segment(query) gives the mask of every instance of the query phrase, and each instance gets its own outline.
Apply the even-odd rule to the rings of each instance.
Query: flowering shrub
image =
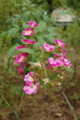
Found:
[[[19,75],[23,75],[24,76],[25,86],[23,88],[26,94],[33,94],[37,92],[39,86],[42,85],[55,85],[55,82],[57,86],[61,84],[63,77],[63,75],[66,69],[71,67],[71,63],[66,57],[66,50],[64,49],[66,45],[63,41],[59,39],[55,39],[52,44],[48,43],[44,40],[41,43],[39,39],[36,39],[37,34],[35,34],[35,30],[37,30],[38,24],[34,21],[29,21],[28,24],[29,27],[30,25],[30,28],[26,28],[28,29],[22,31],[22,36],[23,34],[25,39],[22,40],[22,44],[21,46],[17,46],[16,49],[19,53],[19,51],[22,52],[21,54],[16,57],[16,63],[19,64],[19,68],[18,69]],[[28,72],[27,73],[24,69],[26,65],[26,67]],[[55,40],[55,44],[54,42]]]

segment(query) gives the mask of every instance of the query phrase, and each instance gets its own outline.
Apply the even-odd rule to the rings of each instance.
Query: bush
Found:
[[[75,21],[75,22],[66,27],[66,30],[63,30],[63,26],[61,29],[61,26],[58,30],[57,28],[57,32],[59,33],[59,38],[63,38],[63,39],[70,47],[74,47],[76,50],[79,49],[80,43],[80,34],[79,36],[80,32],[80,25],[79,21]]]

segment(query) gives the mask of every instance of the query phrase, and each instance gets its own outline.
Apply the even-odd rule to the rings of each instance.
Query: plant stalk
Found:
[[[78,120],[78,119],[73,107],[70,102],[67,96],[64,91],[61,91],[61,93],[65,99],[72,113],[74,117],[74,120]],[[61,90],[60,86],[59,89],[60,90]]]

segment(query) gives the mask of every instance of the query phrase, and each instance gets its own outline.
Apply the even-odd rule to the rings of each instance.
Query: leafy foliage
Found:
[[[74,23],[73,23],[67,27],[65,31],[63,31],[63,28],[60,28],[57,30],[59,34],[59,36],[61,39],[62,37],[65,42],[66,40],[66,44],[67,42],[70,47],[72,47],[76,48],[76,50],[78,50],[80,45],[80,36],[79,38],[80,34],[79,36],[80,32],[80,26],[79,21],[74,21]]]
[[[5,18],[5,23],[6,27],[5,29],[3,28],[2,30],[2,34],[1,32],[0,37],[2,42],[1,45],[5,44],[4,43],[8,45],[15,44],[19,43],[20,45],[21,41],[21,37],[23,40],[23,36],[22,38],[21,33],[22,30],[27,28],[27,22],[31,20],[34,20],[38,22],[40,21],[38,30],[37,30],[38,32],[41,31],[43,32],[43,30],[48,30],[49,26],[51,26],[55,25],[55,22],[52,20],[51,19],[48,15],[46,15],[44,10],[40,5],[40,7],[27,0],[25,0],[21,2],[17,1],[16,5],[14,2],[14,4],[10,3],[14,6],[14,9],[20,9],[20,10],[13,13],[12,14],[11,16],[8,16],[8,18]],[[3,30],[4,30],[6,31],[3,32]],[[8,14],[10,13],[5,13]],[[6,14],[5,17],[7,16]],[[8,5],[7,7],[9,7]],[[47,26],[46,24],[47,22]]]

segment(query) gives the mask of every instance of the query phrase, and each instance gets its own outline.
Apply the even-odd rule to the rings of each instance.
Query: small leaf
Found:
[[[28,25],[25,23],[22,24],[22,25],[24,29],[28,28]]]
[[[56,38],[49,34],[47,35],[48,34],[44,35],[44,39],[45,38],[47,39],[45,41],[52,44],[53,43],[55,42],[52,40]]]
[[[66,70],[69,72],[74,72],[73,69],[69,68]]]
[[[42,31],[42,30],[46,29],[46,23],[44,21],[40,21],[39,24],[39,26],[37,28],[38,31]]]
[[[15,47],[18,45],[15,46],[10,48],[8,52],[7,53],[9,57],[9,58],[13,56],[13,55],[16,51]]]
[[[37,37],[38,41],[35,45],[34,43],[34,49],[38,49],[38,47],[42,47],[42,44],[46,41],[44,41],[43,37],[39,36]]]
[[[8,30],[8,37],[12,37],[16,35],[18,31],[18,28],[10,28],[12,29]]]
[[[53,27],[49,27],[48,30],[49,33],[54,33],[55,35],[55,30],[54,32],[55,28]]]
[[[10,48],[8,52],[7,53],[8,57],[8,61],[6,66],[6,70],[8,70],[10,65],[10,62],[12,57],[16,52],[16,51],[15,47],[19,45],[17,43],[16,46]]]
[[[18,51],[28,53],[35,54],[35,51],[31,49],[27,48],[22,48],[24,49],[21,49]]]
[[[21,87],[17,85],[13,85],[12,87],[11,85],[11,91],[14,95],[18,95],[22,92],[22,88]]]
[[[50,76],[49,79],[52,80],[56,78],[57,76],[57,74],[54,74]]]

